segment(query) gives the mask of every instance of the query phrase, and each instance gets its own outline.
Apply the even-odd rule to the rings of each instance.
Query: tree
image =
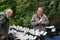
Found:
[[[13,24],[27,27],[32,28],[32,25],[31,27],[30,22],[32,15],[36,13],[38,6],[41,6],[42,7],[44,11],[43,11],[48,17],[50,21],[50,25],[54,25],[59,28],[60,24],[59,26],[60,22],[60,17],[59,19],[60,15],[60,0],[1,0],[0,3],[0,10],[1,8],[0,12],[8,8],[10,8],[14,11],[13,15],[10,19],[10,25],[14,25]]]

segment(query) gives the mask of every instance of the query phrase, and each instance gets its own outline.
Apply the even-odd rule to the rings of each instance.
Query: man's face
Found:
[[[40,6],[37,11],[38,15],[42,15],[42,8]]]

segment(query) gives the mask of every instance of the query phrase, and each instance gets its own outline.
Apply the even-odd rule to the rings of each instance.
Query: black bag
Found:
[[[56,32],[51,32],[52,29],[48,28],[46,28],[47,33],[48,31],[47,35],[48,37],[52,37],[57,36],[57,32],[55,31]]]

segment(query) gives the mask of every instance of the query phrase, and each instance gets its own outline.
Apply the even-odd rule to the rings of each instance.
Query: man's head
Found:
[[[37,13],[39,14],[37,15],[42,15],[43,10],[42,7],[38,7]]]
[[[6,12],[6,16],[8,17],[12,16],[13,11],[11,9],[7,9]]]

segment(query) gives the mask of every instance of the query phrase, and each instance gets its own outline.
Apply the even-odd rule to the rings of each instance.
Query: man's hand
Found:
[[[36,21],[36,24],[40,24],[39,20],[37,23]]]
[[[44,24],[44,22],[42,21],[39,22],[39,21],[35,23],[40,24]]]
[[[40,23],[41,24],[45,24],[42,20]]]

